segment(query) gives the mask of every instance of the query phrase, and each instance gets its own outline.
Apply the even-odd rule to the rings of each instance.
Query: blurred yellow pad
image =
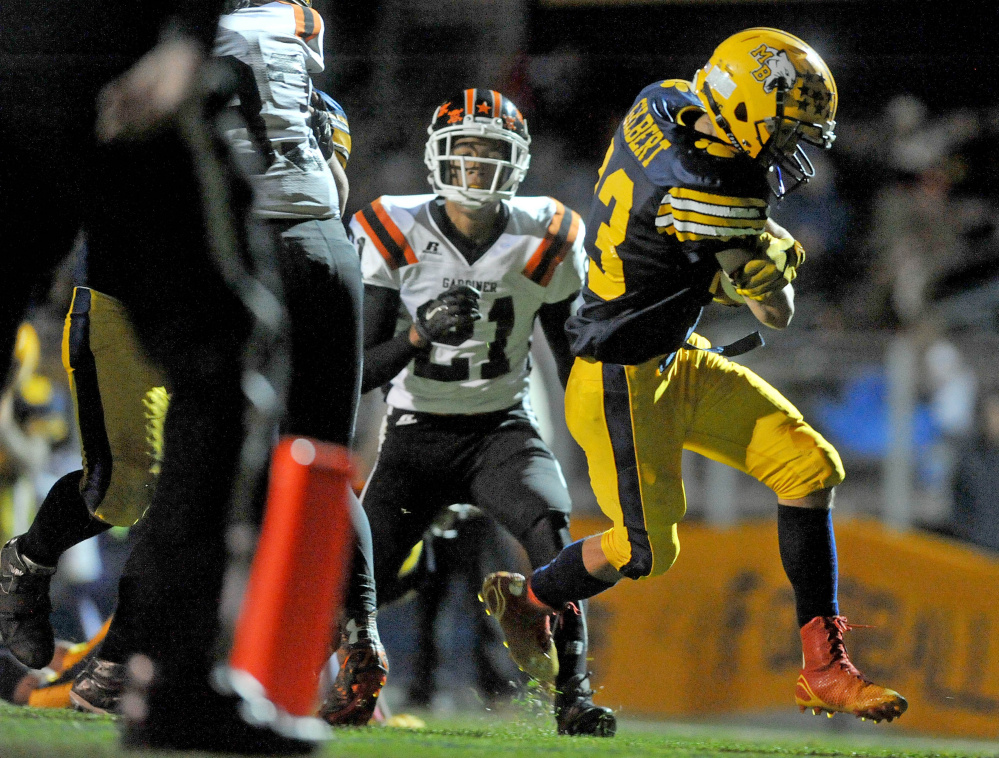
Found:
[[[405,713],[392,716],[386,720],[385,725],[391,727],[409,729],[422,729],[426,728],[426,724],[424,720],[414,715]]]

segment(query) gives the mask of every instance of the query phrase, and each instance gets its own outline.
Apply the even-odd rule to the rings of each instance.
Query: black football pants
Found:
[[[389,409],[383,443],[361,499],[372,529],[376,587],[390,588],[410,551],[443,508],[454,503],[472,503],[497,521],[522,545],[533,568],[549,563],[570,541],[567,520],[572,505],[558,464],[524,409],[518,407],[493,413],[447,416]],[[565,614],[554,632],[561,665],[557,685],[586,670],[587,631],[584,614]]]

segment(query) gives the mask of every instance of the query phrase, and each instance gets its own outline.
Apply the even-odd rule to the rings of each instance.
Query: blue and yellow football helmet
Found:
[[[320,145],[323,150],[324,156],[328,158],[327,152],[332,152],[336,157],[341,167],[345,168],[350,156],[352,146],[352,142],[349,123],[344,109],[339,103],[323,91],[316,89],[314,90],[327,114],[330,134],[328,139],[324,140]]]
[[[696,72],[693,83],[705,109],[733,146],[764,163],[774,174],[774,192],[779,198],[814,175],[814,167],[802,148],[802,142],[828,150],[835,138],[835,117],[838,101],[836,84],[828,67],[816,51],[801,39],[780,30],[760,27],[748,29],[731,36],[719,45],[705,66]]]

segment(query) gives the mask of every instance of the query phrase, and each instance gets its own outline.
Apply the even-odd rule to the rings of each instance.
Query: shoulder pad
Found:
[[[642,92],[649,97],[650,107],[661,119],[684,126],[691,126],[706,111],[696,95],[692,84],[688,81],[676,79],[659,81]]]
[[[720,140],[690,129],[676,129],[673,134],[673,149],[669,156],[673,162],[677,182],[683,185],[720,191],[730,194],[768,200],[770,195],[765,169],[757,162]]]
[[[393,198],[384,196],[377,199],[356,213],[354,217],[391,269],[395,270],[417,262],[417,258],[397,221],[390,213]]]
[[[553,198],[546,198],[554,207],[543,239],[522,271],[523,275],[542,286],[548,285],[557,267],[570,253],[582,227],[582,221],[580,215]]]

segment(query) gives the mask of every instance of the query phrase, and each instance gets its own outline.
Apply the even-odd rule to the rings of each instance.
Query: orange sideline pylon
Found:
[[[353,469],[349,452],[343,447],[303,437],[283,437],[273,455],[266,511],[229,659],[229,669],[251,675],[263,689],[263,694],[281,711],[296,718],[313,714],[321,668],[329,657],[334,621],[341,607],[353,541],[348,495]]]

